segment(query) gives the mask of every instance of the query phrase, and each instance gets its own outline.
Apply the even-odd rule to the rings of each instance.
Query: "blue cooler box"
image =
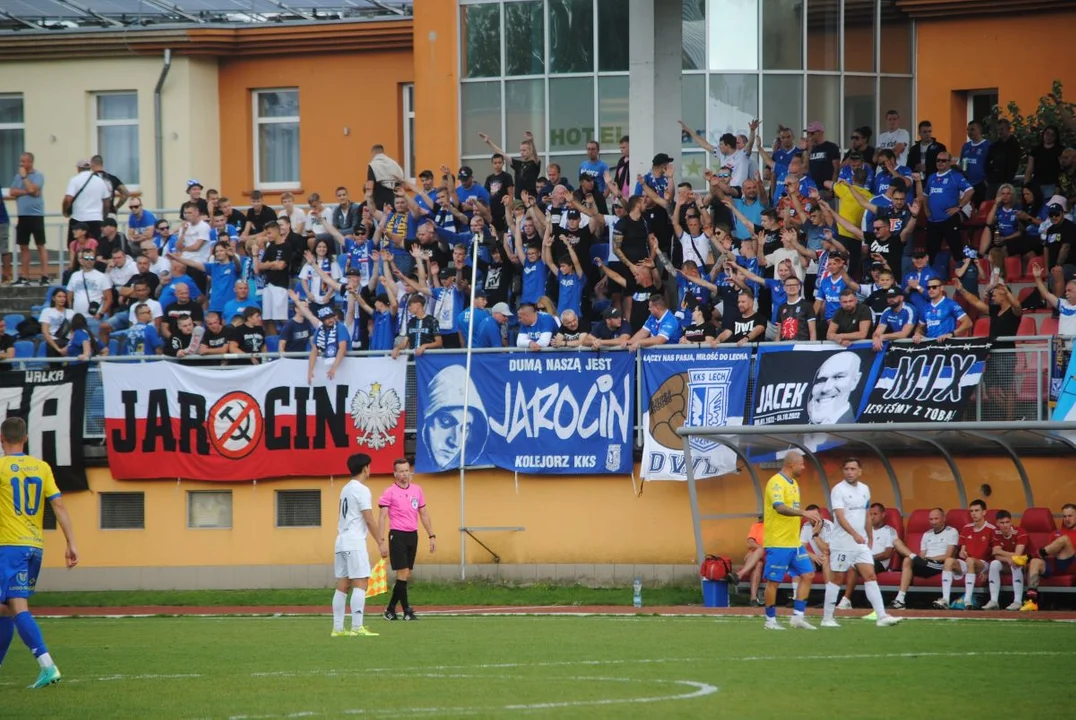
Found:
[[[702,579],[703,603],[704,607],[711,607],[726,608],[730,606],[727,580],[713,581]]]

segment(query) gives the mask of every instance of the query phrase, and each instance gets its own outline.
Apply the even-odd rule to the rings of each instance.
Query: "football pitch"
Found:
[[[1006,709],[1014,717],[1069,717],[1071,684],[1076,668],[1076,625],[1066,622],[969,620],[909,620],[893,628],[876,628],[872,622],[845,617],[841,628],[822,631],[764,631],[760,618],[627,616],[426,616],[414,623],[390,622],[373,615],[367,624],[381,636],[331,638],[328,617],[182,617],[42,619],[42,629],[65,680],[59,685],[36,691],[24,689],[36,676],[36,664],[17,638],[0,673],[0,716],[7,718],[305,718],[357,716],[463,718],[543,717],[588,718],[838,717],[903,718],[936,716],[938,708]]]

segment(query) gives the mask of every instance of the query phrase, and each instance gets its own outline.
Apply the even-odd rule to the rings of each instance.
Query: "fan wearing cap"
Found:
[[[513,315],[507,303],[500,302],[495,304],[490,308],[486,317],[482,319],[481,325],[476,323],[474,341],[471,347],[478,348],[499,348],[505,346],[505,338],[502,330],[506,325],[508,318]]]
[[[178,214],[183,218],[185,207],[190,204],[196,205],[204,217],[209,215],[209,206],[207,200],[202,197],[203,187],[202,183],[196,179],[190,179],[186,182],[185,191],[189,199],[182,204]]]
[[[62,203],[62,209],[64,216],[70,219],[67,242],[71,242],[75,239],[71,229],[76,222],[86,224],[86,231],[91,237],[100,238],[101,222],[111,208],[112,196],[112,188],[109,183],[91,170],[91,162],[87,160],[79,160],[76,164],[76,174],[69,179]]]
[[[1064,216],[1064,200],[1058,196],[1054,196],[1046,209],[1047,221],[1040,226],[1040,233],[1044,247],[1044,258],[1047,268],[1064,265],[1068,262],[1072,247],[1076,240],[1076,224]]]
[[[357,636],[378,636],[363,625],[366,593],[371,572],[366,540],[369,532],[375,538],[382,558],[388,557],[388,546],[373,511],[371,491],[365,483],[369,482],[372,458],[363,452],[348,457],[347,466],[351,479],[341,489],[339,504],[338,531],[334,547],[334,574],[336,585],[332,603],[333,617],[332,637]],[[351,629],[345,631],[345,615],[349,589],[351,593]]]
[[[318,310],[314,325],[316,329],[312,340],[308,363],[308,384],[313,384],[317,359],[322,358],[323,364],[328,366],[326,376],[329,381],[333,381],[337,371],[350,346],[350,337],[346,328],[338,320],[335,309],[328,307],[322,307]]]
[[[918,319],[922,318],[926,311],[929,302],[927,288],[928,283],[933,279],[941,279],[928,263],[928,255],[926,250],[915,249],[912,256],[912,270],[905,275],[902,285],[908,302],[914,307]]]
[[[621,312],[618,308],[609,306],[602,313],[602,319],[593,323],[588,338],[588,345],[592,348],[597,350],[606,347],[625,347],[630,340],[633,333],[631,326],[624,320]]]
[[[481,203],[484,207],[489,208],[491,203],[490,194],[484,186],[475,181],[473,171],[470,166],[465,165],[460,167],[458,176],[459,184],[455,190],[457,197],[465,215],[469,218],[475,214],[475,208],[471,202],[472,198],[476,201]]]
[[[872,336],[874,350],[880,351],[884,342],[901,339],[907,339],[911,336],[916,326],[916,314],[914,308],[904,302],[904,292],[899,286],[891,286],[884,292],[888,306],[881,316]]]
[[[823,124],[817,120],[809,123],[804,132],[804,140],[809,164],[808,174],[817,186],[822,187],[825,182],[836,180],[840,165],[840,149],[836,144],[825,139],[825,129]]]

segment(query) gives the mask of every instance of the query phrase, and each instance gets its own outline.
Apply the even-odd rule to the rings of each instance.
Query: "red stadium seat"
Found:
[[[958,530],[958,532],[962,530],[965,525],[971,523],[971,519],[969,511],[963,508],[955,508],[948,511],[946,515],[946,524]]]
[[[929,519],[930,509],[917,509],[912,512],[907,521],[905,531],[909,536],[914,533],[921,535],[930,528]]]
[[[1042,319],[1039,329],[1038,334],[1049,336],[1057,335],[1059,331],[1059,322],[1058,318],[1051,316]]]
[[[1004,273],[1005,279],[1009,282],[1015,282],[1020,280],[1023,276],[1022,258],[1019,256],[1010,256],[1005,258]]]
[[[990,317],[979,317],[974,323],[972,335],[975,337],[989,337],[990,331]]]
[[[1039,507],[1033,507],[1025,510],[1021,517],[1020,527],[1029,533],[1053,533],[1057,528],[1056,523],[1052,512],[1049,508]]]
[[[1033,271],[1033,267],[1045,268],[1045,267],[1041,256],[1034,256],[1028,263],[1026,273],[1020,281],[1027,282],[1034,282]]]
[[[987,522],[991,524],[996,526],[996,521],[998,509],[987,509],[986,516]]]
[[[884,516],[885,523],[896,530],[898,537],[903,540],[904,534],[904,524],[903,519],[899,511],[895,508],[890,507],[886,509]]]
[[[824,519],[832,521],[833,519],[831,514],[828,508],[820,508],[820,514]]]
[[[1034,318],[1028,315],[1022,315],[1017,332],[1017,336],[1033,336],[1037,334],[1037,324]]]

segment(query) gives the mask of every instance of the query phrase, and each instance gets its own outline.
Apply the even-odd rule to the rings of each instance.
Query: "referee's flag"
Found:
[[[387,573],[385,558],[381,558],[377,563],[372,570],[368,583],[368,587],[366,593],[367,598],[374,597],[388,592]]]

